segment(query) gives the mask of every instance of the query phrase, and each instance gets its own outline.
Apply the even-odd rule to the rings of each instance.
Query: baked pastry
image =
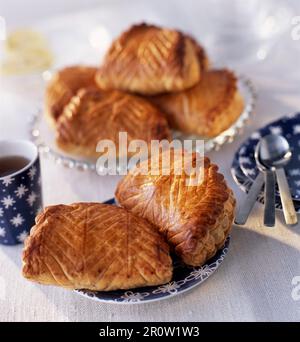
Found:
[[[83,156],[96,158],[100,156],[96,149],[97,143],[101,140],[108,139],[114,142],[116,147],[116,154],[119,158],[119,132],[127,132],[128,136],[128,145],[133,140],[138,139],[145,140],[149,145],[152,139],[161,140],[170,138],[170,134],[167,122],[164,116],[157,108],[147,101],[141,98],[118,91],[103,91],[91,89],[81,89],[65,108],[63,113],[57,123],[57,145],[62,149],[69,153]]]
[[[43,284],[60,286],[72,289],[86,289],[98,291],[107,291],[119,289],[125,289],[162,284],[170,281],[172,274],[172,264],[167,243],[154,227],[146,221],[133,215],[123,208],[99,203],[78,203],[70,205],[58,205],[47,207],[36,219],[36,223],[25,243],[23,254],[23,276],[28,279]]]
[[[70,99],[75,95],[80,88],[93,87],[97,87],[95,80],[95,76],[97,68],[85,66],[73,66],[62,69],[53,75],[47,87],[45,97],[45,110],[46,116],[51,124],[51,125],[55,125],[56,121],[63,111],[65,105],[69,103]]]
[[[144,218],[155,225],[186,264],[194,266],[200,266],[213,256],[223,245],[232,225],[235,206],[235,200],[232,192],[227,186],[223,176],[218,171],[218,167],[210,162],[208,158],[202,158],[196,153],[190,153],[179,150],[173,150],[170,167],[170,175],[162,175],[162,159],[167,157],[168,151],[159,154],[159,162],[153,163],[150,168],[150,159],[143,162],[125,176],[118,185],[115,195],[120,205],[129,210],[134,214]],[[188,167],[202,160],[204,166],[198,169],[198,176],[196,166],[194,172],[186,173],[181,166]]]
[[[199,44],[196,39],[192,36],[187,34],[185,34],[185,37],[191,42],[194,47],[197,54],[198,61],[199,61],[201,68],[202,71],[208,70],[211,66],[211,62],[208,57],[206,52],[203,46]]]
[[[198,45],[195,40],[185,35],[181,32],[143,23],[132,27],[115,40],[105,57],[104,62],[97,73],[96,80],[100,88],[105,89],[116,89],[149,95],[183,90],[193,86],[199,82],[202,72],[202,68],[207,65],[207,60],[203,48]]]
[[[227,129],[235,122],[242,112],[244,107],[244,102],[237,86],[237,80],[233,72],[225,69],[219,70],[211,70],[203,73],[201,81],[194,87],[184,91],[171,94],[167,94],[150,98],[152,102],[158,106],[166,115],[170,126],[175,129],[188,134],[196,134],[206,138],[210,138],[216,136]]]

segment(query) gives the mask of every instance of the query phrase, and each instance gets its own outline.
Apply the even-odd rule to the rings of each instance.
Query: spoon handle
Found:
[[[263,173],[260,172],[256,178],[249,191],[246,198],[243,203],[239,206],[237,214],[235,218],[235,223],[239,225],[243,225],[245,224],[250,213],[254,205],[259,194],[264,183],[264,177]]]
[[[297,216],[291,196],[288,183],[286,177],[285,172],[283,168],[277,168],[276,171],[277,180],[279,188],[280,195],[286,224],[291,225],[296,224],[297,222]]]
[[[264,197],[265,201],[264,212],[264,225],[269,227],[273,227],[275,224],[275,174],[274,172],[270,170],[266,170],[265,173],[265,192]]]

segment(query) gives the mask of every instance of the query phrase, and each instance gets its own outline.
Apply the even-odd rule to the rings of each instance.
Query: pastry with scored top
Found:
[[[218,167],[210,162],[208,158],[202,158],[196,153],[191,153],[180,150],[172,150],[170,168],[171,172],[168,176],[162,172],[162,162],[170,151],[161,152],[156,162],[151,164],[151,159],[142,162],[119,182],[115,195],[120,205],[129,210],[134,214],[146,219],[157,227],[166,238],[170,245],[186,264],[194,266],[199,266],[215,255],[218,249],[222,248],[231,228],[234,216],[235,202],[232,190],[227,185],[223,176],[218,171]],[[194,166],[189,173],[185,172],[186,167]],[[197,170],[197,160],[200,165]],[[201,168],[201,159],[204,164]],[[185,169],[179,169],[183,165]]]
[[[180,91],[192,87],[200,81],[202,75],[203,69],[207,67],[207,58],[203,49],[195,40],[179,31],[163,28],[156,26],[143,23],[138,25],[133,26],[114,41],[105,57],[104,62],[97,73],[96,80],[100,88],[105,89],[117,89],[147,95],[151,95],[168,92]]]
[[[36,219],[36,225],[31,229],[30,236],[26,239],[23,254],[23,276],[32,281],[47,285],[54,285],[72,289],[87,289],[95,291],[108,291],[120,289],[126,289],[163,284],[171,280],[172,274],[172,263],[169,253],[169,247],[157,230],[147,221],[133,215],[125,209],[111,205],[96,203],[77,203],[70,205],[58,205],[47,207]]]
[[[81,88],[88,88],[92,87],[97,88],[95,80],[95,75],[98,68],[86,66],[70,66],[62,69],[55,73],[49,82],[46,89],[45,100],[45,114],[51,125],[55,126],[56,122],[63,111],[64,107],[68,104],[71,99],[77,92]]]
[[[195,86],[187,90],[180,92],[155,96],[149,98],[155,104],[165,113],[171,127],[184,133],[191,134],[196,134],[206,138],[211,138],[216,136],[231,126],[241,114],[244,108],[244,102],[237,85],[237,80],[233,72],[224,69],[218,70],[210,70],[203,73],[201,81]]]
[[[108,139],[115,142],[117,157],[121,157],[118,153],[119,149],[119,132],[126,132],[128,136],[128,145],[133,140],[142,140],[149,144],[154,140],[170,139],[170,133],[167,121],[164,116],[154,105],[143,99],[132,95],[117,91],[105,91],[90,89],[81,89],[65,108],[63,113],[57,123],[57,145],[63,150],[72,154],[94,158],[99,157],[99,152],[96,152],[97,143],[101,140]]]

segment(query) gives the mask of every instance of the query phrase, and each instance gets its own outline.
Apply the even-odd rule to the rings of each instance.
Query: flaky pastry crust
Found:
[[[172,274],[172,263],[169,253],[169,247],[155,227],[146,221],[133,215],[126,210],[115,206],[97,203],[78,203],[70,205],[58,205],[47,207],[36,219],[36,223],[25,243],[23,254],[23,276],[28,279],[43,284],[60,286],[72,289],[86,289],[98,291],[107,291],[119,289],[127,289],[144,286],[158,285],[170,281]]]
[[[152,165],[152,169],[145,175],[140,173],[139,169],[144,169],[151,161],[143,162],[120,181],[115,194],[116,198],[121,205],[133,213],[146,219],[157,227],[184,262],[189,265],[200,266],[213,256],[223,245],[231,229],[234,214],[235,204],[233,193],[228,187],[223,176],[218,171],[218,167],[210,162],[208,158],[204,158],[203,177],[198,185],[188,185],[195,175],[189,175],[184,172],[180,175],[172,173],[168,175],[163,175],[159,164]],[[188,153],[180,151],[173,159],[171,165],[171,172],[180,162],[178,156]],[[191,155],[193,163],[200,157],[196,152]],[[160,164],[163,157],[164,152],[160,154]],[[153,175],[154,171],[159,175]]]
[[[88,157],[97,158],[100,154],[96,150],[97,143],[101,140],[108,139],[114,142],[116,146],[116,154],[119,158],[119,132],[126,132],[128,136],[128,145],[133,140],[142,140],[149,144],[154,140],[170,139],[170,133],[167,121],[164,116],[154,105],[143,99],[123,92],[115,91],[103,91],[91,89],[81,89],[65,108],[63,113],[57,123],[57,144],[60,148],[69,153]]]
[[[114,41],[105,57],[104,62],[97,73],[96,80],[100,88],[105,89],[117,89],[141,94],[150,95],[183,90],[191,87],[198,83],[201,77],[202,69],[207,66],[207,59],[203,48],[192,39],[181,32],[143,23],[144,24],[134,25],[128,30],[122,33],[120,37]]]
[[[55,73],[49,82],[46,89],[45,98],[45,111],[46,117],[52,126],[55,126],[56,122],[63,111],[64,107],[68,104],[71,99],[77,92],[81,88],[88,88],[93,87],[97,88],[95,80],[95,76],[97,68],[93,67],[83,66],[70,66],[62,69]]]
[[[244,107],[244,102],[237,86],[237,80],[233,72],[225,69],[219,70],[212,70],[204,72],[201,80],[197,85],[190,89],[180,92],[158,96],[148,98],[162,110],[166,114],[170,127],[188,134],[196,134],[206,138],[211,138],[216,136],[227,129],[235,122],[242,112]]]

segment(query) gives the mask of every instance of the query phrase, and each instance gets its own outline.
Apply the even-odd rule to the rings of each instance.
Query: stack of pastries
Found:
[[[222,247],[231,229],[235,206],[233,194],[215,165],[197,153],[171,149],[166,151],[159,150],[155,164],[150,157],[136,166],[119,182],[115,195],[120,207],[96,203],[77,203],[69,205],[57,205],[46,208],[36,219],[36,223],[26,241],[23,256],[23,275],[32,281],[74,289],[105,291],[163,284],[171,280],[173,268],[170,252],[175,252],[186,265],[201,266]],[[100,68],[77,66],[66,68],[57,72],[48,85],[46,93],[46,115],[57,134],[56,141],[60,148],[70,153],[96,158],[96,147],[99,140],[109,139],[118,144],[118,132],[127,132],[129,141],[136,139],[147,141],[170,139],[172,129],[209,138],[218,134],[230,126],[240,114],[243,108],[243,100],[237,88],[237,81],[233,73],[227,70],[211,70],[208,58],[203,48],[191,37],[181,32],[145,24],[132,27],[113,42]],[[172,153],[169,175],[164,173],[162,166],[166,153]],[[202,161],[200,173],[186,173],[186,166],[197,165],[198,160]],[[182,172],[175,172],[180,164]],[[141,173],[142,168],[150,171]]]
[[[195,152],[191,153],[183,150],[169,150],[160,152],[156,164],[152,165],[151,157],[132,169],[119,183],[115,195],[120,207],[97,203],[80,203],[47,207],[36,219],[36,223],[26,241],[23,256],[23,274],[25,278],[43,284],[60,286],[73,289],[87,289],[97,291],[105,291],[163,284],[171,280],[173,268],[170,252],[175,252],[186,265],[201,266],[222,247],[231,229],[235,206],[235,200],[223,177],[218,171],[218,167]],[[170,173],[166,176],[162,171],[162,161],[168,152],[171,157]],[[188,165],[198,165],[201,172],[197,172],[197,166],[188,174],[185,170]],[[142,168],[150,172],[140,172]],[[183,167],[178,171],[183,160]],[[148,168],[151,162],[152,169]]]
[[[179,31],[146,24],[139,24],[122,33],[112,44],[99,68],[82,66],[67,67],[57,72],[48,84],[45,99],[45,114],[56,131],[56,141],[59,147],[69,153],[87,157],[95,157],[97,141],[109,138],[117,144],[119,132],[128,132],[128,142],[137,139],[145,141],[171,139],[171,130],[177,130],[187,134],[193,134],[206,138],[213,138],[231,126],[241,114],[244,104],[237,86],[237,80],[233,72],[226,69],[216,70],[210,68],[210,63],[204,48],[193,38]]]

